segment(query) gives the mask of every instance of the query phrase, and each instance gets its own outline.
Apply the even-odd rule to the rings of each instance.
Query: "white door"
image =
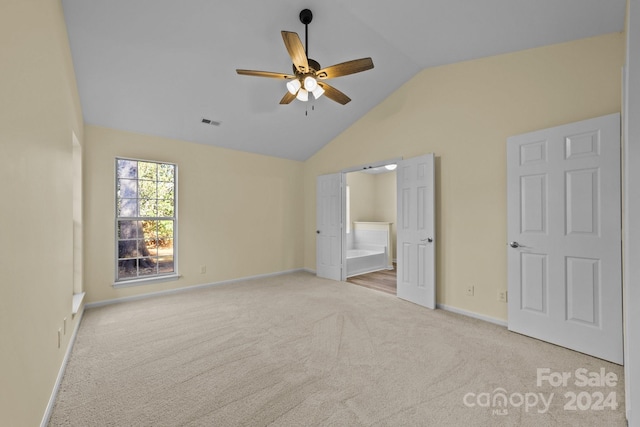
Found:
[[[342,251],[342,205],[343,173],[317,176],[317,211],[316,216],[317,220],[316,239],[316,269],[317,276],[334,280],[340,281],[342,277],[343,260]]]
[[[513,137],[507,140],[508,276],[508,326],[510,330],[620,364],[623,359],[621,257],[620,127],[619,113]]]
[[[434,309],[436,304],[435,293],[435,238],[434,153],[418,157],[399,161],[397,169],[397,274],[397,296],[401,298],[429,308]]]

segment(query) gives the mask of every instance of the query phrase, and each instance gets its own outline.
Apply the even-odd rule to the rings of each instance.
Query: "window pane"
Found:
[[[134,198],[138,197],[138,187],[137,189],[138,182],[137,180],[127,179],[118,179],[118,198]]]
[[[131,259],[129,260],[120,260],[118,263],[118,278],[121,279],[133,278],[137,277],[137,265],[138,259]]]
[[[150,162],[138,162],[138,179],[145,180],[153,180],[153,181],[157,180],[157,168],[158,164]]]
[[[140,210],[139,217],[157,217],[157,206],[156,199],[140,199]]]
[[[144,234],[144,238],[145,240],[154,239],[157,237],[157,233],[158,221],[154,221],[151,220],[147,221],[143,221],[142,224],[142,229]]]
[[[138,216],[138,199],[120,199],[118,203],[118,210],[117,215],[120,217],[134,217]]]
[[[159,273],[165,274],[166,273],[170,273],[174,272],[174,262],[173,255],[171,252],[171,255],[161,256],[158,259],[158,269]]]
[[[137,170],[138,166],[138,162],[134,160],[117,159],[117,178],[131,178],[135,179],[138,175]]]
[[[150,257],[146,258],[140,258],[139,261],[139,271],[138,269],[139,276],[145,276],[154,275],[158,274],[157,265],[154,259]]]
[[[161,181],[174,183],[174,165],[168,164],[158,164],[158,180]]]
[[[153,238],[155,239],[151,239],[145,240],[145,244],[147,252],[148,255],[154,257],[158,255],[158,250],[157,239]]]
[[[122,240],[118,242],[118,259],[130,258],[134,258],[137,253],[137,240]]]
[[[164,199],[162,199],[157,201],[158,205],[158,217],[170,217],[168,218],[174,217],[174,203],[173,199],[168,200]]]
[[[157,181],[141,180],[139,182],[139,198],[153,199],[157,199]]]
[[[124,220],[120,220],[118,223],[118,239],[128,239],[137,238],[138,236],[136,225],[136,221]]]
[[[173,221],[158,221],[158,237],[161,239],[172,240],[173,238]]]
[[[157,199],[173,200],[174,196],[174,187],[173,183],[167,182],[159,182],[158,184],[157,195]]]

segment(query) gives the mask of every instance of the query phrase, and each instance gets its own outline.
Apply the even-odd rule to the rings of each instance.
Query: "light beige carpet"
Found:
[[[431,311],[389,295],[346,283],[323,280],[302,272],[86,310],[50,421],[50,426],[514,426],[625,426],[622,367],[512,333],[502,327],[440,310]],[[565,385],[537,384],[537,368],[549,368],[549,374],[568,372],[571,376]],[[597,381],[600,371],[609,377],[608,385],[580,387],[582,368]],[[620,406],[611,410],[613,395]],[[573,407],[571,393],[577,397]],[[612,375],[618,378],[612,387]]]

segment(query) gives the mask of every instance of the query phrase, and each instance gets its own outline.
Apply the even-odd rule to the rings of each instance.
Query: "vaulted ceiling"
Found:
[[[406,0],[394,2],[378,0],[326,0],[319,2],[288,0],[242,0],[230,1],[196,0],[62,0],[85,123],[146,134],[155,135],[296,160],[307,159],[419,72],[426,68],[624,30],[625,0]],[[299,11],[310,8],[314,16],[309,28],[309,56],[326,66],[362,57],[373,57],[375,69],[327,81],[353,99],[343,106],[324,97],[305,103],[295,100],[289,105],[278,104],[285,92],[285,81],[236,75],[235,68],[291,73],[291,63],[281,37],[280,30],[296,31],[304,43],[304,26],[299,19]],[[203,118],[219,122],[219,126],[201,123]]]

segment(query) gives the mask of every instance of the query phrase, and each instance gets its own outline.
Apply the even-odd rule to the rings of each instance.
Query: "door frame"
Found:
[[[341,276],[341,281],[346,281],[347,277],[346,266],[346,249],[347,245],[346,220],[346,209],[344,208],[346,205],[346,174],[353,172],[363,171],[367,169],[381,167],[390,164],[396,164],[400,161],[404,160],[403,157],[395,157],[395,158],[373,162],[343,169],[339,173],[343,174],[343,181],[345,184],[342,189],[342,205],[341,220],[343,224],[342,233],[342,264],[343,266]]]

